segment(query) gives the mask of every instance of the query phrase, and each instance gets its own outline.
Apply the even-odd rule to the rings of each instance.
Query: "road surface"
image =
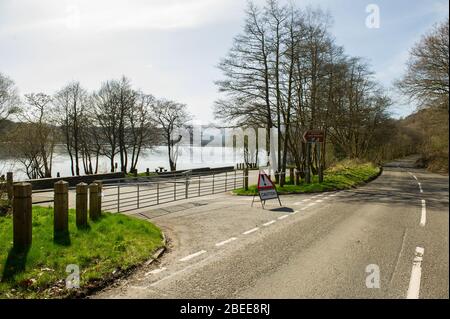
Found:
[[[448,177],[429,173],[424,170],[413,168],[412,158],[387,164],[381,176],[362,187],[346,191],[318,194],[281,196],[282,208],[274,200],[263,210],[258,202],[251,207],[251,198],[222,194],[155,209],[135,216],[149,219],[162,227],[169,239],[169,249],[157,263],[144,267],[128,278],[96,294],[91,298],[449,298],[449,236]]]

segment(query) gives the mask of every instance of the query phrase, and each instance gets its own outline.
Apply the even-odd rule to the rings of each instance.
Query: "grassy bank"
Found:
[[[69,210],[69,225],[70,237],[54,242],[53,237],[53,212],[52,208],[33,207],[33,244],[27,253],[16,252],[12,247],[12,219],[11,215],[0,217],[0,298],[28,298],[61,297],[72,295],[77,293],[75,289],[66,290],[65,285],[65,278],[70,274],[65,270],[68,265],[78,265],[80,272],[80,286],[81,290],[91,289],[113,278],[139,264],[151,258],[152,253],[163,245],[162,234],[158,228],[149,222],[117,214],[104,213],[98,221],[89,223],[89,228],[82,230],[77,229],[75,222],[75,210]]]
[[[353,161],[343,161],[324,171],[324,181],[321,183],[318,182],[318,177],[314,176],[311,184],[305,184],[303,179],[299,185],[290,184],[289,178],[287,178],[287,183],[282,187],[275,185],[279,194],[286,194],[305,193],[329,191],[335,190],[348,189],[369,181],[379,175],[380,171],[379,167],[371,163],[360,163]],[[243,188],[234,190],[234,193],[238,195],[253,195],[257,194],[257,186],[252,184],[246,192]]]

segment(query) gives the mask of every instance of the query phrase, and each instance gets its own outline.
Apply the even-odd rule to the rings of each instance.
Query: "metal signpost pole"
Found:
[[[306,171],[306,183],[309,184],[311,183],[310,164],[311,166],[310,159],[310,153],[311,143],[308,141],[306,144],[307,151],[306,154],[307,152]]]
[[[318,171],[319,183],[322,183],[323,181],[323,176],[321,158],[321,144],[320,142],[316,145],[318,145]]]

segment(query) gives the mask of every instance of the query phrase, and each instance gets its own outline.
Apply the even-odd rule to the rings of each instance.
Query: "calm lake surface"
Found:
[[[204,167],[211,167],[230,166],[244,162],[243,151],[239,150],[234,151],[233,148],[208,146],[201,147],[197,146],[180,146],[177,164],[177,169],[186,169]],[[138,171],[142,172],[149,168],[151,172],[159,167],[163,167],[169,171],[169,164],[166,146],[158,146],[151,150],[147,149],[140,156],[138,166]],[[70,159],[62,145],[58,145],[55,151],[52,170],[52,176],[56,177],[58,171],[63,176],[71,176]],[[24,171],[23,164],[16,160],[9,158],[5,155],[0,154],[0,173],[5,175],[7,171],[12,171],[16,180],[26,180],[28,178]],[[105,157],[100,157],[99,162],[99,173],[106,173],[110,171],[110,160]],[[116,156],[115,161],[120,166],[120,157]],[[84,171],[80,160],[80,169],[83,175]],[[260,151],[261,159],[264,152]]]

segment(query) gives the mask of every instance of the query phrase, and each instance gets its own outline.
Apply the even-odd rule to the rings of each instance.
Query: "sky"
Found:
[[[234,37],[242,31],[246,0],[17,0],[0,0],[0,71],[14,80],[21,94],[36,92],[52,94],[72,80],[77,80],[88,90],[97,90],[102,82],[125,75],[131,79],[134,87],[158,97],[163,97],[187,104],[190,111],[198,121],[213,122],[213,104],[220,96],[214,82],[222,77],[217,65],[230,48]],[[334,20],[331,30],[338,44],[344,46],[347,54],[365,58],[371,65],[380,83],[394,98],[394,104],[390,110],[393,116],[398,118],[412,113],[415,108],[392,92],[392,82],[403,74],[409,49],[435,24],[448,17],[449,2],[442,0],[289,0],[300,7],[312,6],[327,10]],[[367,6],[374,4],[379,8],[379,28],[366,27]],[[265,0],[254,0],[258,4],[263,4]]]

